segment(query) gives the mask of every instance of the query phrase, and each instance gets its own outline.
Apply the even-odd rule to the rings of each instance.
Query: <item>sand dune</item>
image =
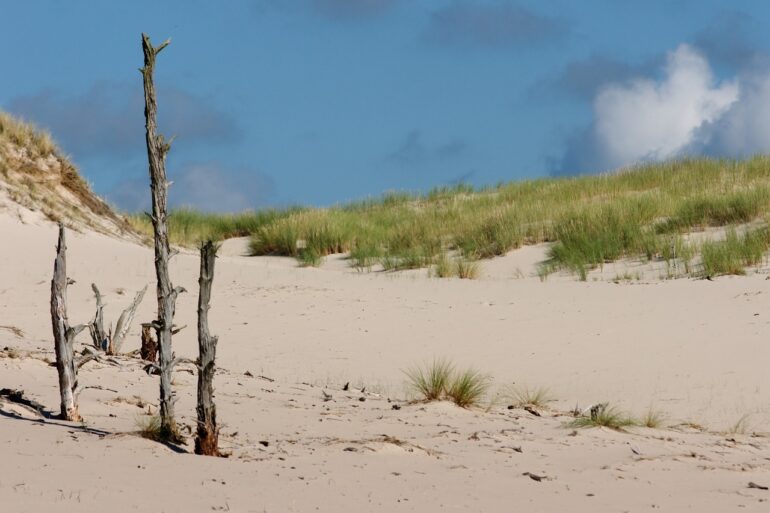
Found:
[[[223,448],[233,454],[227,459],[196,457],[132,435],[138,419],[157,403],[157,378],[145,375],[137,359],[119,358],[120,367],[90,362],[80,373],[81,399],[82,426],[44,418],[21,406],[4,402],[0,410],[0,501],[3,511],[401,511],[737,511],[767,511],[770,493],[748,484],[770,485],[770,372],[770,285],[762,271],[738,278],[612,283],[613,270],[596,271],[598,281],[578,282],[568,276],[554,276],[542,283],[533,273],[544,248],[529,247],[483,264],[481,280],[433,279],[424,272],[358,273],[334,256],[318,269],[300,269],[292,259],[243,257],[243,241],[227,241],[218,262],[210,320],[212,332],[220,336],[216,387]],[[58,403],[56,371],[44,361],[53,354],[48,300],[56,234],[54,225],[38,217],[0,214],[0,349],[0,388],[20,389],[53,411]],[[114,320],[136,290],[155,281],[150,248],[87,231],[69,236],[70,319],[73,324],[90,320],[95,306],[89,283],[96,282],[105,295],[107,320]],[[402,368],[441,356],[492,374],[497,385],[547,386],[557,399],[539,418],[492,398],[481,408],[465,410],[448,403],[408,404]],[[639,416],[652,406],[666,414],[666,429],[629,428],[629,432],[567,428],[568,410],[607,400]],[[190,326],[174,338],[176,354],[196,357],[195,312],[198,260],[193,252],[183,252],[172,261],[172,280],[190,291],[178,301],[177,323]],[[194,423],[195,376],[180,369],[175,377],[180,421],[189,426]],[[138,324],[154,318],[154,294],[146,295],[125,351],[139,348]],[[323,402],[322,389],[333,398]]]

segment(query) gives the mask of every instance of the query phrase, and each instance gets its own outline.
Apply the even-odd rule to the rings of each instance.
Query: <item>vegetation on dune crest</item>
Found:
[[[743,272],[744,267],[761,262],[762,243],[766,238],[762,230],[713,247],[704,244],[706,262],[700,266],[701,244],[688,241],[686,233],[711,227],[730,227],[763,220],[770,214],[770,157],[761,156],[745,160],[692,159],[640,166],[614,173],[570,178],[551,178],[509,183],[478,190],[466,185],[435,189],[425,194],[390,193],[378,198],[322,209],[287,209],[226,216],[177,211],[170,218],[171,239],[180,244],[193,244],[204,235],[215,236],[251,235],[251,254],[293,256],[312,266],[327,254],[348,252],[351,266],[361,270],[431,268],[436,276],[456,276],[465,263],[504,254],[524,244],[553,243],[539,273],[542,277],[559,270],[571,271],[584,280],[592,269],[621,258],[660,260],[683,271],[676,275],[712,275]],[[712,266],[714,251],[740,245],[746,248],[720,257],[724,263]],[[145,218],[135,217],[135,226],[147,225]]]
[[[31,157],[35,158],[40,157],[46,157],[53,154],[59,156],[61,152],[53,140],[49,132],[41,129],[30,123],[0,111],[0,141],[6,141],[31,153]]]
[[[39,210],[51,220],[81,223],[101,231],[105,222],[122,231],[131,229],[125,220],[116,215],[108,205],[91,191],[90,187],[67,157],[56,144],[49,133],[30,123],[6,113],[0,111],[0,176],[6,185],[5,189],[12,200],[32,210]],[[67,192],[62,194],[61,187]]]

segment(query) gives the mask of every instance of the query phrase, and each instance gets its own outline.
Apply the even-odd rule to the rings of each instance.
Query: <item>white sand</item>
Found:
[[[556,511],[769,511],[770,492],[747,487],[749,482],[770,485],[770,410],[770,284],[761,273],[745,277],[613,284],[614,270],[593,273],[607,281],[581,283],[568,276],[553,276],[543,283],[533,274],[544,248],[526,248],[484,264],[481,280],[429,279],[424,271],[395,274],[355,272],[336,256],[319,269],[300,269],[291,259],[243,257],[243,241],[228,241],[217,263],[210,327],[220,337],[216,385],[222,447],[233,453],[229,459],[197,457],[125,433],[136,430],[136,419],[149,409],[116,400],[136,396],[157,405],[157,378],[144,374],[138,361],[123,358],[123,368],[89,362],[80,372],[80,385],[104,387],[84,390],[79,403],[85,426],[40,418],[21,407],[4,402],[0,409],[0,511],[233,511],[244,512],[329,511]],[[56,371],[40,359],[52,356],[49,298],[56,226],[29,215],[26,221],[0,213],[0,347],[17,348],[23,358],[0,357],[0,388],[17,388],[56,412],[58,399]],[[97,234],[69,232],[68,272],[77,283],[69,287],[70,323],[88,322],[93,315],[92,280],[106,296],[106,321],[114,320],[136,290],[150,284],[125,350],[139,348],[139,324],[155,317],[154,274],[151,249]],[[507,406],[503,399],[489,409],[464,410],[449,404],[405,404],[403,369],[438,356],[491,373],[497,387],[512,383],[548,387],[558,399],[541,418]],[[703,433],[687,428],[612,430],[565,428],[566,410],[608,400],[639,416],[652,406],[667,415],[666,425],[695,422],[708,430]],[[197,254],[184,252],[172,260],[172,280],[190,291],[178,300],[177,323],[190,326],[173,339],[177,355],[196,357]],[[179,421],[193,425],[196,376],[181,371],[176,376]],[[339,390],[346,381],[366,392]],[[536,483],[524,471],[548,477]],[[322,402],[322,389],[333,395],[333,401]],[[743,418],[739,433],[728,433]],[[89,343],[87,331],[77,340]]]

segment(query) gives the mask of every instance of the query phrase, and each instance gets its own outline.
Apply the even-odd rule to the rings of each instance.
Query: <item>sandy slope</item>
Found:
[[[543,248],[527,248],[485,264],[484,278],[476,281],[430,279],[422,272],[396,274],[356,273],[335,257],[319,269],[299,269],[288,259],[241,257],[239,241],[230,241],[218,261],[210,325],[220,337],[217,394],[223,446],[233,452],[230,460],[196,457],[127,434],[156,401],[158,380],[143,373],[139,361],[123,358],[120,368],[93,362],[82,369],[80,382],[87,387],[80,399],[85,426],[46,420],[19,406],[5,403],[0,410],[0,502],[2,511],[371,511],[734,511],[767,511],[770,492],[747,487],[749,482],[770,485],[770,409],[770,285],[763,274],[706,281],[681,280],[623,284],[555,276],[544,282],[531,275]],[[58,403],[55,370],[41,360],[52,357],[48,300],[56,227],[30,215],[25,220],[0,215],[0,347],[15,348],[0,354],[0,387],[24,389],[27,395],[54,409]],[[492,374],[498,384],[547,385],[558,400],[541,418],[507,407],[504,400],[470,412],[447,404],[405,404],[402,368],[442,355]],[[70,318],[73,323],[89,321],[95,307],[89,284],[94,280],[106,295],[106,320],[114,319],[136,289],[154,282],[151,250],[93,233],[69,235]],[[560,412],[608,399],[641,416],[651,405],[667,413],[667,424],[696,423],[708,428],[706,433],[683,427],[622,433],[600,429],[574,431],[563,426],[570,418]],[[194,357],[197,350],[194,333],[198,262],[196,255],[183,253],[173,260],[173,281],[191,291],[178,301],[178,323],[191,325],[174,339],[177,353]],[[195,376],[181,370],[176,377],[180,421],[191,426],[194,416]],[[137,317],[140,322],[153,318],[154,294],[148,293]],[[740,433],[726,433],[747,414]],[[125,350],[138,348],[137,328]],[[349,380],[357,389],[347,393],[339,389]],[[324,403],[321,390],[331,393],[334,399]],[[523,472],[547,477],[538,483]]]

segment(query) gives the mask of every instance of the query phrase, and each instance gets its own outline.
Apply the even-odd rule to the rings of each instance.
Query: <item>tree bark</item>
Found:
[[[140,357],[144,360],[152,362],[156,362],[157,360],[158,346],[157,341],[153,336],[151,331],[154,327],[154,323],[142,323],[142,329],[141,342]]]
[[[169,275],[168,265],[170,256],[167,222],[167,191],[169,184],[166,177],[165,160],[171,145],[157,131],[157,104],[153,78],[156,57],[169,43],[169,40],[154,48],[149,37],[142,33],[142,44],[144,56],[144,67],[140,69],[143,76],[146,128],[146,144],[148,156],[152,198],[152,213],[151,218],[154,231],[154,245],[157,286],[158,317],[155,323],[159,352],[160,386],[160,429],[163,439],[176,441],[181,439],[174,418],[174,395],[171,384],[174,361],[174,354],[172,348],[172,330],[176,296],[185,289],[173,287]]]
[[[218,429],[216,421],[216,409],[213,398],[214,397],[213,380],[215,373],[216,348],[218,337],[210,335],[208,325],[208,313],[213,280],[217,247],[211,240],[201,246],[199,286],[198,317],[198,339],[199,351],[197,401],[197,428],[195,444],[195,453],[204,455],[219,456],[218,441]]]
[[[66,291],[68,283],[66,268],[66,254],[65,227],[60,222],[56,257],[51,288],[51,299],[50,303],[56,358],[56,365],[59,379],[61,419],[72,421],[80,421],[77,400],[78,396],[77,365],[74,358],[74,337],[87,326],[79,325],[75,327],[70,327],[67,316],[66,299]]]

